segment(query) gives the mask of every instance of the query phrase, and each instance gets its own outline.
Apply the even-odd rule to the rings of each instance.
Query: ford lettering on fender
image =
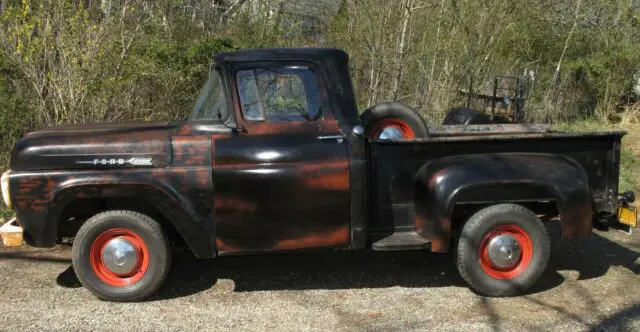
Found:
[[[172,245],[185,244],[197,258],[211,258],[224,255],[319,249],[362,250],[422,250],[440,253],[453,251],[460,274],[475,291],[492,296],[509,296],[528,290],[544,272],[550,255],[549,237],[541,219],[560,223],[565,238],[588,236],[594,227],[628,229],[637,225],[632,193],[618,194],[621,132],[591,133],[561,133],[540,125],[427,126],[417,112],[402,104],[390,102],[375,105],[359,116],[349,75],[347,54],[337,49],[263,49],[220,54],[189,119],[179,123],[87,124],[46,128],[28,134],[14,146],[9,170],[1,177],[3,201],[16,211],[17,225],[29,246],[50,247],[64,237],[73,237],[72,260],[77,277],[88,290],[103,300],[132,301],[145,299],[161,286],[170,268]]]

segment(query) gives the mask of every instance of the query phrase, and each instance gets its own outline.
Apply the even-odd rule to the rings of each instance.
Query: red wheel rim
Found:
[[[91,246],[90,253],[90,265],[97,277],[103,282],[111,286],[117,286],[119,287],[131,285],[139,281],[144,276],[148,269],[149,263],[149,258],[148,249],[143,239],[137,234],[130,230],[122,228],[113,228],[102,233],[96,238]],[[135,266],[130,273],[122,274],[118,274],[110,270],[105,264],[103,260],[103,255],[105,247],[109,241],[118,238],[125,240],[134,247],[137,255],[137,261]]]
[[[415,134],[409,125],[404,121],[400,119],[396,118],[387,118],[381,120],[376,124],[371,133],[371,137],[370,138],[374,139],[379,138],[380,134],[382,133],[384,129],[389,128],[394,128],[400,131],[404,139],[411,139],[415,138]]]
[[[530,264],[533,254],[533,249],[532,242],[528,234],[524,229],[517,225],[511,224],[507,224],[496,227],[484,236],[480,245],[480,263],[483,270],[490,276],[497,279],[511,279],[515,278],[525,271]],[[513,265],[506,268],[497,267],[492,261],[489,255],[489,244],[491,240],[500,235],[507,235],[512,237],[518,244],[521,250],[521,254],[519,260]]]

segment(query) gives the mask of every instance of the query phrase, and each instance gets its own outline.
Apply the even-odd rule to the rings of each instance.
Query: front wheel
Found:
[[[482,294],[492,296],[511,296],[519,294],[525,291],[535,283],[545,271],[550,255],[550,239],[543,224],[533,212],[519,205],[513,204],[499,204],[482,209],[472,215],[463,228],[457,251],[457,266],[461,276],[473,289]]]
[[[130,211],[107,211],[96,215],[85,222],[76,235],[72,249],[72,264],[77,277],[85,288],[102,300],[115,301],[137,301],[142,300],[154,293],[162,284],[168,273],[171,261],[171,255],[169,242],[161,227],[157,222],[145,215]]]

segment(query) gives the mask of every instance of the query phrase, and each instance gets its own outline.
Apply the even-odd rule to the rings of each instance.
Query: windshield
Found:
[[[219,122],[218,112],[220,113],[222,121],[228,120],[230,113],[220,76],[217,70],[212,70],[207,81],[200,94],[190,117],[190,120],[195,121],[204,121]]]

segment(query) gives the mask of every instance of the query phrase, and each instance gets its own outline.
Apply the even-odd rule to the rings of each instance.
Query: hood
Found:
[[[41,135],[48,136],[59,134],[70,135],[81,135],[89,133],[93,134],[100,133],[121,133],[133,130],[151,130],[155,129],[164,130],[176,127],[166,122],[135,122],[133,123],[106,123],[84,124],[70,124],[47,127],[29,133],[24,137],[43,136]]]
[[[11,169],[18,171],[70,169],[118,168],[135,167],[160,167],[168,165],[171,160],[170,137],[169,132],[177,126],[156,122],[152,123],[89,124],[56,126],[42,129],[29,133],[17,142],[12,154],[11,163]]]

